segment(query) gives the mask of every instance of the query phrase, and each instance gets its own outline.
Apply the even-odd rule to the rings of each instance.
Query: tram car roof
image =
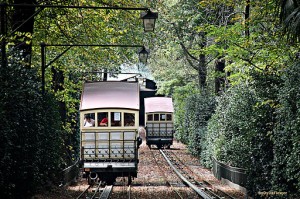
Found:
[[[149,97],[144,99],[145,109],[145,113],[158,112],[168,112],[172,113],[174,112],[172,98],[166,97]]]
[[[81,97],[80,110],[98,109],[103,108],[117,108],[134,109],[139,110],[139,102],[140,104],[139,95],[139,86],[137,82],[128,82],[104,81],[102,82],[88,82],[84,83],[83,89]]]

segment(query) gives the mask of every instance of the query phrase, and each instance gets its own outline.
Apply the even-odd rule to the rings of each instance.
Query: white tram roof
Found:
[[[80,110],[96,109],[103,108],[117,108],[134,109],[139,110],[139,86],[137,82],[118,82],[114,81],[112,82],[107,81],[103,82],[90,82],[84,84],[82,93],[80,106]]]
[[[156,112],[167,112],[174,113],[173,106],[172,98],[166,97],[149,97],[144,99],[145,109],[145,113]]]

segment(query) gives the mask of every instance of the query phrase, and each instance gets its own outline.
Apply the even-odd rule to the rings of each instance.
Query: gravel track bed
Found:
[[[133,180],[130,189],[130,198],[143,199],[147,199],[160,198],[164,199],[169,198],[181,198],[173,191],[175,190],[180,193],[181,197],[187,199],[199,198],[190,188],[183,186],[181,182],[173,171],[172,173],[166,162],[154,146],[151,151],[145,143],[143,135],[143,142],[139,150],[139,157],[140,161],[138,167],[138,177]],[[201,166],[197,159],[189,154],[184,144],[174,141],[170,150],[185,163],[194,174],[195,179],[200,180],[198,181],[204,180],[212,184],[215,188],[219,189],[236,198],[245,198],[245,195],[238,191],[222,183],[214,177],[211,171]],[[33,199],[64,199],[75,198],[88,186],[86,179],[78,179],[77,184],[66,188],[57,188],[57,187],[49,189],[46,193],[40,193],[33,197]],[[113,187],[113,191],[110,197],[111,199],[128,198],[128,187],[122,187],[126,182],[127,178],[117,178],[116,186]],[[162,165],[164,173],[167,177],[168,181],[172,182],[171,186],[167,183],[162,173],[158,167]],[[152,151],[159,164],[159,166],[155,161],[152,154]]]

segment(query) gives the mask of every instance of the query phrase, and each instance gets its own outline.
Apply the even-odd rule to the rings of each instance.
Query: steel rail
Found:
[[[212,184],[204,180],[203,181],[202,179],[203,183],[208,184],[207,185],[212,187],[212,191],[213,190],[218,193],[220,193],[224,195],[230,199],[235,199],[234,197],[219,189],[214,187]],[[178,157],[173,151],[168,151],[171,152],[180,163],[191,173],[195,176],[199,177],[200,179],[201,177],[193,171]],[[210,193],[214,194],[216,197],[224,199],[223,198],[225,197],[221,197],[217,195],[214,192],[210,191]],[[201,184],[202,184],[202,183],[197,181],[197,180],[194,179],[196,183]]]
[[[95,197],[97,193],[100,193],[101,182],[100,181],[96,189],[94,194],[92,195],[91,199],[97,198]]]
[[[110,195],[110,194],[112,191],[113,185],[109,185],[105,186],[105,187],[102,192],[99,198],[100,199],[108,199]]]
[[[164,157],[168,163],[169,165],[181,179],[184,182],[190,187],[198,194],[205,199],[213,199],[215,198],[211,196],[204,191],[200,189],[195,185],[193,184],[182,175],[174,166],[162,150],[161,149],[159,150]]]
[[[127,191],[128,195],[128,199],[132,198],[131,197],[131,185],[129,185]]]
[[[183,199],[183,198],[180,193],[176,190],[168,180],[165,174],[162,170],[161,167],[158,166],[159,169],[162,174],[164,179],[169,186],[171,187],[172,191],[173,191],[182,199]],[[155,156],[156,155],[154,155],[152,150],[150,150],[151,153],[157,165],[158,165],[158,162]]]
[[[76,199],[80,199],[83,195],[84,194],[90,189],[91,185],[89,185]]]
[[[83,198],[83,197],[85,193],[89,193],[89,194],[87,194],[91,196],[85,198],[94,199],[108,199],[112,191],[113,185],[106,185],[105,187],[101,188],[102,183],[100,180],[99,184],[95,184],[94,186],[90,185],[75,199],[78,199]],[[94,193],[89,192],[89,188],[90,189],[94,187],[95,188]],[[94,195],[91,195],[92,194]]]

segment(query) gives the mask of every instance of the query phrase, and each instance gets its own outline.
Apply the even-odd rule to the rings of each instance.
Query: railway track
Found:
[[[108,199],[112,190],[113,186],[111,185],[102,186],[102,182],[98,182],[100,183],[96,183],[93,185],[88,186],[77,198],[78,199],[83,199],[81,198],[88,199]]]
[[[165,170],[161,169],[164,168],[159,165],[160,164],[157,158],[157,156],[156,158],[153,150],[150,150],[153,158],[155,160],[156,164],[158,167],[162,176],[163,176],[164,181],[165,181],[167,186],[171,188],[172,192],[181,199],[185,198],[174,188],[172,184],[174,183],[170,182],[170,179],[169,181],[166,175]]]
[[[213,188],[213,186],[207,182],[203,181],[199,182],[193,177],[198,175],[194,173],[194,172],[190,170],[188,166],[183,163],[172,151],[163,150],[159,149],[160,152],[166,160],[171,168],[175,171],[175,172],[186,185],[190,187],[201,197],[205,199],[233,199],[235,198],[231,196],[220,190]]]
[[[183,199],[188,197],[189,198],[198,198],[197,194],[196,194],[188,187],[187,187],[168,164],[162,155],[158,150],[150,150],[153,158],[156,164],[160,171],[160,173],[163,178],[165,182],[165,184],[171,191],[173,193],[172,198],[178,198]]]
[[[202,184],[213,191],[215,193],[220,197],[221,195],[221,198],[230,199],[235,199],[234,197],[228,194],[221,190],[214,187],[213,185],[206,181],[202,179],[203,178],[190,169],[190,167],[185,164],[181,159],[181,158],[176,155],[173,151],[167,151],[167,153],[172,154],[172,156],[176,158],[176,162],[177,161],[183,166],[184,172],[185,173],[191,174],[191,175],[196,177],[197,179],[201,179],[201,181],[200,182],[194,179],[194,182],[197,184],[201,183]]]

